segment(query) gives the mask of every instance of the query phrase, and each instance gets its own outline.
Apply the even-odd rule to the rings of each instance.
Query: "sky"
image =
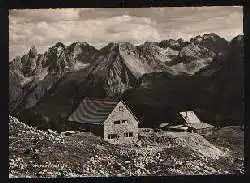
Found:
[[[182,7],[148,8],[110,8],[56,9],[29,9],[9,10],[9,55],[10,59],[25,54],[33,45],[37,48],[38,52],[42,53],[50,47],[60,41],[66,45],[70,44],[77,41],[85,41],[99,49],[111,42],[127,41],[136,45],[148,41],[159,41],[170,38],[175,39],[182,38],[187,41],[192,37],[208,33],[215,33],[224,38],[230,40],[236,36],[243,33],[243,8],[239,6],[222,6],[212,7]]]

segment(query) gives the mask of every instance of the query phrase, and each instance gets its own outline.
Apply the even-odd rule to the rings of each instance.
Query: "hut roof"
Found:
[[[185,112],[180,112],[180,114],[182,117],[186,122],[186,123],[190,124],[190,123],[194,124],[192,123],[198,124],[196,123],[201,123],[200,119],[199,119],[193,111],[183,111]]]
[[[69,116],[68,120],[71,121],[82,123],[100,124],[107,119],[108,115],[111,113],[118,103],[120,101],[113,101],[115,100],[105,98],[105,99],[88,98],[84,98],[83,100],[73,113]]]
[[[172,129],[186,130],[188,129],[188,127],[181,125],[177,125],[175,126],[170,126],[167,128]]]
[[[160,126],[160,128],[163,128],[169,125],[169,123],[161,123]]]
[[[198,130],[198,129],[213,128],[214,126],[207,123],[188,123],[190,124],[186,124],[186,126],[191,127]]]

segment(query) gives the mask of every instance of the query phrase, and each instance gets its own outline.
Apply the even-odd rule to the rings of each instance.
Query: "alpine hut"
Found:
[[[69,116],[68,121],[73,122],[80,123],[83,127],[87,127],[95,133],[103,137],[107,141],[114,144],[133,143],[138,140],[138,125],[139,121],[137,119],[123,101],[115,101],[111,99],[84,98],[83,100],[73,113]]]
[[[214,126],[207,123],[202,122],[196,115],[194,112],[195,111],[184,111],[179,113],[185,121],[185,122],[184,126],[189,128],[187,129],[190,131],[191,131],[199,133],[204,133],[209,132],[213,127],[214,129]]]

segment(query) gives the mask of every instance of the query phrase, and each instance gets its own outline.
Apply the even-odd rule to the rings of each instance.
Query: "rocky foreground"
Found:
[[[90,133],[84,132],[77,132],[70,135],[60,134],[52,130],[44,131],[28,126],[10,115],[9,120],[9,177],[74,177],[97,176],[144,176],[151,175],[155,176],[168,175],[218,174],[244,174],[243,166],[244,160],[244,140],[243,129],[239,127],[226,127],[218,130],[209,135],[205,138],[195,133],[179,132],[164,132],[152,133],[141,137],[138,144],[128,146],[120,145],[113,145],[106,142]]]

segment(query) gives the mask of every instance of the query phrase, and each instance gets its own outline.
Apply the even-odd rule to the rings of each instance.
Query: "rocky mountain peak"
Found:
[[[100,49],[100,51],[103,55],[104,54],[110,51],[118,51],[119,49],[119,44],[116,42],[109,42],[107,45]]]
[[[185,41],[181,38],[180,38],[176,40],[178,41],[177,42],[180,44],[184,42]]]
[[[228,51],[228,42],[223,38],[214,33],[209,33],[211,34],[205,34],[201,36],[200,35],[196,36],[195,37],[190,39],[190,42],[201,47],[205,47],[209,49],[215,53],[222,56],[225,56],[227,51]]]
[[[66,53],[68,60],[69,61],[78,65],[82,63],[89,63],[93,62],[95,57],[96,57],[98,53],[98,49],[97,51],[96,48],[90,45],[86,42],[74,42],[66,48]]]
[[[22,57],[18,56],[16,57],[9,63],[9,67],[10,71],[16,70],[20,70],[22,67],[21,58]]]
[[[110,47],[115,47],[119,46],[119,43],[117,42],[109,42],[108,45]]]
[[[234,46],[232,45],[237,46],[242,46],[243,48],[244,40],[244,36],[243,35],[239,35],[237,36],[230,41],[230,47]]]
[[[218,40],[223,39],[221,37],[214,33],[211,33],[207,34],[203,34],[202,36],[200,35],[194,37],[190,39],[190,43],[191,42],[195,44],[198,44],[205,41],[209,41],[207,40],[214,42]]]
[[[65,45],[63,43],[59,42],[57,42],[57,43],[48,49],[48,54],[53,57],[52,55],[54,55],[54,57],[58,57],[63,53],[65,49]]]
[[[137,50],[136,49],[136,45],[135,47],[132,43],[126,42],[121,42],[117,45],[119,45],[119,51],[123,51],[128,53],[129,54],[136,54]]]
[[[119,49],[124,49],[122,50],[127,49],[129,49],[133,47],[135,47],[132,43],[124,41],[120,41],[118,42],[109,42],[107,46],[104,47],[100,50],[111,51],[115,51],[119,52]]]
[[[125,45],[133,45],[133,44],[127,41],[120,41],[116,43],[120,46]]]
[[[208,33],[210,34],[205,34],[202,36],[204,40],[205,39],[213,39],[215,42],[215,39],[219,39],[221,37],[214,33]]]
[[[36,57],[38,53],[37,48],[36,50],[35,46],[32,46],[28,53],[28,56],[32,58]]]
[[[223,111],[224,117],[220,114],[221,118],[230,118],[239,119],[231,115],[236,109],[234,105],[230,105],[232,96],[237,106],[240,100],[238,96],[239,90],[243,85],[240,81],[242,76],[236,73],[242,73],[243,64],[241,63],[242,55],[240,51],[244,36],[240,35],[230,42],[230,50],[226,40],[210,33],[210,35],[196,36],[189,43],[181,39],[173,40],[175,39],[164,40],[158,43],[152,42],[146,42],[141,45],[137,46],[127,42],[111,42],[106,46],[99,50],[90,45],[85,42],[76,42],[66,47],[60,42],[51,47],[44,54],[38,55],[36,49],[33,49],[22,57],[18,57],[10,63],[10,111],[27,117],[29,119],[33,118],[46,125],[49,123],[59,127],[64,118],[71,113],[78,101],[87,96],[100,97],[120,97],[124,95],[128,92],[132,97],[131,101],[139,103],[154,104],[173,107],[173,106],[181,110],[188,105],[195,106],[201,111],[205,111],[205,117],[213,122],[219,110]],[[225,64],[221,64],[216,57],[221,52],[226,55]],[[223,99],[221,107],[214,108],[218,105],[210,101],[218,101]],[[204,77],[199,77],[196,73],[205,68]],[[140,83],[144,83],[143,87]]]
[[[61,42],[57,42],[53,47],[61,48],[59,47],[64,48],[65,48],[65,45]]]
[[[159,46],[162,48],[171,48],[171,49],[180,51],[183,47],[189,44],[190,43],[186,42],[182,39],[175,40],[173,39],[167,39],[169,40],[164,40],[160,42],[159,41]]]
[[[71,47],[76,48],[74,47],[78,48],[82,47],[82,48],[87,46],[91,46],[86,42],[82,42],[79,41],[75,42],[69,45],[68,47]]]
[[[234,38],[235,39],[239,41],[243,41],[244,37],[243,35],[239,35]]]
[[[159,44],[158,42],[151,42],[147,41],[142,44],[142,45],[151,47],[149,46],[155,46]]]

